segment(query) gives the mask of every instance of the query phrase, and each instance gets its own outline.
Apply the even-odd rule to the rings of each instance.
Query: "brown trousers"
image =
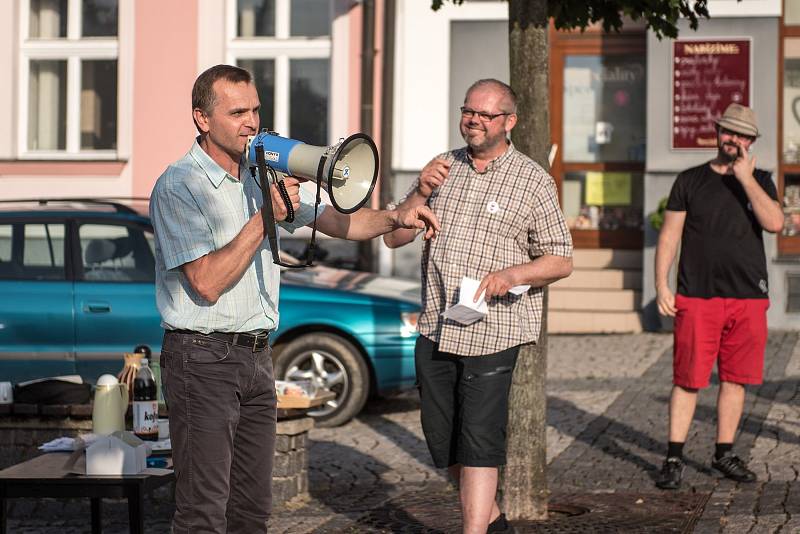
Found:
[[[266,532],[272,504],[271,486],[275,443],[277,403],[270,348],[258,352],[199,334],[169,332],[165,333],[161,355],[162,383],[169,412],[170,433],[176,479],[176,507],[172,527],[174,533],[253,533]]]

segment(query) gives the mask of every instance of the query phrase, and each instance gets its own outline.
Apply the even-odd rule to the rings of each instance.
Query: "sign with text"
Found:
[[[750,57],[751,41],[747,39],[728,40],[717,39],[713,40],[677,40],[673,42],[672,85],[672,149],[715,149],[717,142],[714,121],[719,118],[730,103],[738,103],[750,106]]]

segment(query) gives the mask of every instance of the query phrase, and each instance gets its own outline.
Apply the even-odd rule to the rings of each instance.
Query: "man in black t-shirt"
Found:
[[[745,396],[744,384],[761,384],[767,334],[766,313],[769,304],[766,260],[761,231],[777,232],[783,227],[783,214],[769,173],[756,168],[750,149],[758,135],[754,111],[739,104],[730,104],[717,122],[718,154],[713,160],[679,174],[671,191],[656,251],[655,268],[657,304],[661,314],[675,317],[673,381],[669,412],[669,440],[667,457],[655,484],[664,489],[680,488],[683,469],[682,451],[694,414],[698,389],[708,386],[713,364],[717,363],[720,382],[717,410],[716,450],[711,465],[725,476],[740,482],[754,482],[757,476],[731,450],[742,412]],[[666,280],[680,242],[681,246],[677,295],[673,295]]]

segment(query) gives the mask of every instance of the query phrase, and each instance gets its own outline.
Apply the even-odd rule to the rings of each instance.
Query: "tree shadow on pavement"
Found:
[[[381,476],[393,469],[375,457],[365,454],[353,448],[329,441],[315,441],[311,451],[309,461],[309,492],[313,499],[337,515],[320,527],[320,531],[350,531],[354,528],[359,532],[369,532],[374,526],[374,520],[369,516],[377,510],[383,515],[402,519],[409,525],[425,529],[425,525],[406,510],[398,507],[392,502],[392,498],[412,489],[383,480]],[[424,532],[435,532],[430,529]]]
[[[549,394],[547,400],[548,424],[563,434],[573,437],[576,441],[586,444],[592,449],[612,458],[625,461],[637,467],[654,479],[660,468],[660,459],[657,465],[620,444],[626,443],[657,454],[659,458],[666,452],[664,442],[630,425],[603,415],[598,415],[585,411],[573,403]],[[362,422],[393,442],[407,453],[426,465],[433,465],[423,440],[403,426],[383,416],[360,417]],[[708,472],[708,466],[687,458],[686,464],[699,472]],[[558,423],[578,419],[586,420],[587,424],[577,429]]]
[[[662,440],[656,438],[630,425],[604,415],[599,415],[592,414],[582,409],[571,402],[554,396],[547,396],[547,412],[558,412],[560,420],[567,420],[580,417],[592,419],[580,432],[575,432],[573,428],[555,423],[554,428],[567,435],[571,435],[576,441],[589,446],[591,450],[602,453],[612,458],[624,461],[637,467],[654,479],[660,467],[628,448],[622,447],[623,443],[661,455],[665,445]],[[705,466],[687,459],[686,464],[700,470],[705,470]],[[555,419],[549,416],[548,420]]]
[[[800,436],[783,428],[779,427],[772,423],[764,416],[760,416],[753,413],[745,411],[742,416],[742,420],[740,424],[739,433],[748,433],[755,439],[760,435],[768,435],[776,436],[780,435],[780,442],[796,445],[800,444]],[[698,405],[695,414],[695,420],[697,420],[715,423],[717,418],[716,407],[710,407]]]

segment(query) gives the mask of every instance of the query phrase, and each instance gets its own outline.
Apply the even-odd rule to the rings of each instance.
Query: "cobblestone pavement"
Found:
[[[642,495],[642,500],[670,498],[652,487],[665,452],[667,408],[670,388],[672,337],[664,334],[621,335],[553,336],[549,340],[547,434],[549,486],[556,499],[563,495]],[[413,516],[418,525],[403,532],[457,532],[458,515],[455,495],[441,472],[432,466],[421,432],[416,392],[408,392],[391,398],[372,401],[359,418],[338,429],[312,429],[309,471],[310,493],[274,511],[270,532],[387,532],[366,520],[376,508],[398,518],[431,495],[427,510],[439,513]],[[740,485],[716,478],[708,467],[714,446],[716,387],[712,387],[700,393],[696,416],[686,448],[685,490],[711,496],[693,530],[699,533],[800,533],[800,346],[797,333],[772,332],[769,339],[764,386],[749,390],[736,452],[748,459],[760,478],[756,484]],[[79,501],[19,500],[10,507],[9,533],[88,533],[89,504]],[[147,532],[167,532],[172,509],[169,492],[161,489],[147,498]],[[123,502],[105,501],[104,524],[106,532],[127,532],[126,509]],[[424,525],[445,523],[447,527],[428,528]],[[659,528],[636,531],[660,532]]]

